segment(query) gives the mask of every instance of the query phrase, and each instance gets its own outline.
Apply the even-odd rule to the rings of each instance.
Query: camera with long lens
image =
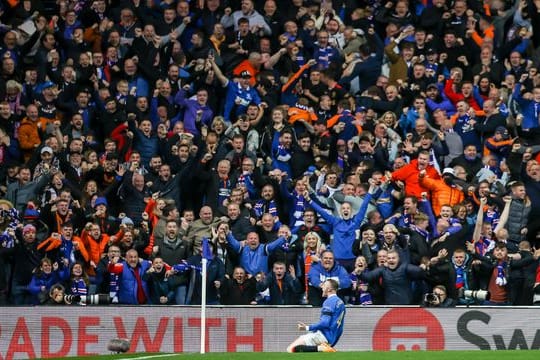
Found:
[[[78,304],[81,300],[81,296],[77,295],[64,295],[63,299],[66,304]]]
[[[426,305],[427,306],[437,306],[441,304],[440,296],[434,293],[429,293],[424,295],[424,302]]]
[[[92,305],[106,305],[110,304],[111,300],[109,294],[95,294],[91,295],[64,295],[64,302],[67,304]]]
[[[490,295],[489,291],[485,290],[465,290],[463,293],[465,299],[468,300],[473,300],[481,302],[482,301],[489,301],[490,297]]]

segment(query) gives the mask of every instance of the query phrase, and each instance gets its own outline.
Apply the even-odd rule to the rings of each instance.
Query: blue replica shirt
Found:
[[[337,295],[333,294],[328,297],[324,302],[322,306],[320,319],[318,323],[309,325],[309,331],[321,331],[331,346],[334,346],[338,341],[343,331],[345,312],[345,304]]]
[[[227,90],[226,99],[224,107],[224,118],[229,124],[232,115],[234,120],[238,116],[245,113],[249,104],[253,102],[257,105],[261,104],[261,100],[256,89],[252,87],[248,87],[244,89],[240,84],[232,81],[229,81],[227,85]],[[235,106],[236,107],[235,113],[231,115],[231,112]]]

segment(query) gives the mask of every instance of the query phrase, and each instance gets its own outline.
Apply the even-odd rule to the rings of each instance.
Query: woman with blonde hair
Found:
[[[322,243],[321,238],[318,233],[312,231],[307,233],[304,237],[304,250],[303,254],[304,268],[304,282],[305,290],[304,299],[301,301],[307,305],[307,298],[308,280],[306,275],[308,274],[311,268],[312,264],[319,262],[321,254],[326,248],[324,244]]]
[[[388,127],[394,129],[398,128],[399,122],[398,124],[398,119],[395,113],[391,111],[387,111],[376,121],[379,123],[383,123]]]
[[[210,127],[220,138],[222,134],[223,135],[227,127],[225,120],[223,116],[215,116],[212,122]]]

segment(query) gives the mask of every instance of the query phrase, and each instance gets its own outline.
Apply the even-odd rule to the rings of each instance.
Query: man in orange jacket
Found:
[[[440,179],[440,176],[436,169],[430,164],[430,153],[427,151],[420,151],[418,158],[411,161],[410,163],[395,171],[391,175],[391,179],[394,181],[401,181],[405,183],[405,196],[415,196],[419,199],[422,198],[422,193],[428,190],[420,184],[419,177],[419,173],[424,170],[429,177],[433,179]]]
[[[86,269],[88,275],[92,276],[96,275],[95,270],[107,246],[112,244],[119,238],[123,236],[123,232],[122,229],[115,235],[110,236],[101,232],[100,224],[92,223],[87,223],[81,234],[81,240],[87,252],[87,256],[86,260],[88,265]]]
[[[431,192],[432,205],[433,211],[436,216],[440,216],[441,207],[444,205],[450,205],[452,206],[457,204],[464,200],[464,192],[453,183],[455,176],[454,170],[451,168],[445,168],[442,175],[442,179],[433,179],[428,176],[425,170],[419,171],[419,184]]]

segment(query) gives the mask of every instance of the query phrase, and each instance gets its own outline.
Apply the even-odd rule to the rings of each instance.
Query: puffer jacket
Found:
[[[118,296],[120,304],[136,305],[139,304],[137,297],[137,282],[135,274],[135,270],[139,273],[144,293],[145,293],[147,301],[150,302],[151,300],[147,281],[143,280],[143,276],[151,266],[151,262],[146,260],[141,260],[135,269],[133,268],[124,261],[116,264],[109,264],[108,271],[115,274],[120,275],[119,293]]]
[[[508,240],[512,242],[517,244],[521,241],[526,239],[526,235],[521,235],[521,230],[527,225],[531,208],[531,204],[529,199],[522,200],[514,198],[510,204],[510,208],[509,217],[506,226],[509,236]]]
[[[439,217],[440,211],[442,206],[447,204],[452,206],[458,204],[464,200],[464,193],[455,186],[451,186],[447,184],[442,180],[437,180],[426,177],[420,177],[419,180],[420,185],[427,189],[431,191],[432,206],[434,214]]]

